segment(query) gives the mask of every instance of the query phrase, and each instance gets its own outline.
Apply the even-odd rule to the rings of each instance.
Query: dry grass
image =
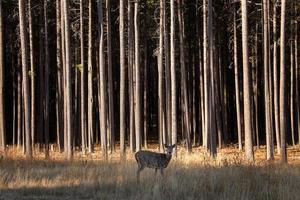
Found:
[[[0,199],[299,199],[300,193],[300,151],[296,148],[288,148],[290,165],[278,165],[278,158],[271,164],[264,161],[264,149],[256,150],[256,164],[249,164],[243,158],[244,154],[232,148],[227,148],[219,152],[217,160],[208,159],[202,149],[195,149],[193,154],[187,156],[183,151],[179,151],[178,157],[173,159],[165,172],[165,176],[155,175],[154,170],[146,170],[142,172],[140,185],[137,185],[135,173],[136,164],[131,155],[127,155],[125,163],[120,161],[117,153],[110,155],[108,161],[102,160],[99,152],[82,158],[79,152],[76,153],[74,161],[66,161],[56,152],[51,152],[51,161],[44,161],[41,153],[35,153],[35,160],[27,162],[19,152],[10,149],[7,154],[0,159]]]

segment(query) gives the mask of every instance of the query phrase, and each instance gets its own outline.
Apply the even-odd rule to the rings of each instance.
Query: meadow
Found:
[[[128,153],[125,161],[120,160],[118,151],[110,155],[108,160],[103,160],[99,151],[89,155],[82,157],[80,152],[76,152],[72,161],[67,161],[57,151],[51,151],[50,160],[43,160],[43,153],[35,152],[35,160],[27,161],[19,150],[9,149],[7,153],[0,158],[0,199],[98,199],[213,199],[300,199],[300,154],[299,147],[288,148],[289,165],[280,165],[278,155],[273,163],[265,162],[265,148],[255,150],[256,163],[248,163],[243,159],[243,154],[233,147],[219,150],[217,159],[210,159],[206,154],[204,149],[194,149],[192,154],[188,155],[183,150],[179,150],[177,157],[173,157],[162,178],[158,172],[156,176],[153,170],[147,169],[142,172],[140,184],[136,180],[136,170],[137,166],[132,154]]]

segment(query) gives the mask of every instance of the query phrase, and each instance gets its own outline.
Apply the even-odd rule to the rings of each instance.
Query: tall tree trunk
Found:
[[[208,36],[209,38],[208,22],[207,17],[208,19],[208,0],[203,0],[203,75],[204,79],[203,81],[204,97],[204,118],[205,120],[203,136],[203,145],[204,147],[208,147],[208,134],[210,131],[210,109],[209,111],[210,106],[209,102],[210,94],[210,86],[209,81],[210,73],[209,69],[210,65],[209,54],[210,53],[209,49],[209,45]]]
[[[252,123],[251,112],[252,112],[251,105],[251,87],[250,80],[251,78],[249,64],[248,43],[248,21],[247,4],[247,0],[241,0],[242,20],[242,36],[243,58],[243,81],[244,103],[244,116],[245,144],[245,148],[246,156],[249,161],[254,161],[254,157],[252,139],[252,131],[253,131],[252,127]]]
[[[47,13],[48,9],[47,0],[44,0],[44,16],[45,40],[45,68],[44,73],[45,73],[44,77],[45,81],[45,88],[44,110],[44,114],[45,132],[45,158],[47,159],[49,156],[49,58],[48,39],[48,15]]]
[[[183,127],[184,125],[184,131],[186,135],[186,145],[188,152],[191,152],[192,146],[191,147],[190,130],[190,120],[188,104],[188,94],[187,89],[188,91],[187,84],[186,75],[185,56],[185,48],[184,50],[185,44],[185,37],[184,20],[184,16],[183,9],[184,3],[180,0],[178,2],[178,14],[179,26],[180,46],[180,54],[181,74],[181,79],[183,91],[183,110],[184,116],[182,116],[184,119]]]
[[[115,135],[114,116],[114,89],[113,85],[112,62],[112,44],[111,37],[111,9],[110,0],[106,0],[106,6],[107,26],[107,57],[108,71],[107,69],[108,75],[108,90],[109,114],[108,119],[109,117],[109,135],[110,137],[108,141],[109,143],[110,151],[112,152],[115,148]]]
[[[62,75],[63,75],[62,70],[62,62],[61,53],[62,49],[61,38],[61,17],[60,0],[56,0],[56,29],[57,45],[57,49],[56,53],[57,57],[57,80],[56,101],[56,114],[57,120],[56,118],[57,130],[57,143],[59,151],[61,152],[62,148],[63,136],[62,138],[63,128],[63,99],[62,94],[63,96],[62,90],[63,90],[62,86],[63,82]]]
[[[160,0],[160,14],[159,33],[159,51],[157,57],[158,55],[158,106],[159,126],[159,146],[160,152],[163,152],[164,151],[163,138],[164,125],[163,120],[165,116],[164,102],[163,79],[163,70],[164,72],[163,63],[163,51],[164,23],[163,19],[164,11],[164,4],[163,0]]]
[[[31,112],[30,105],[30,97],[28,71],[28,61],[27,63],[28,58],[27,39],[27,33],[25,23],[26,25],[25,18],[25,11],[24,0],[19,0],[19,6],[20,34],[21,41],[22,61],[22,75],[23,81],[24,103],[25,126],[26,146],[26,157],[30,159],[32,158],[31,138],[30,125],[30,110]]]
[[[94,145],[94,140],[93,133],[94,135],[93,124],[93,104],[94,106],[93,97],[93,61],[92,59],[93,55],[92,32],[92,0],[89,0],[89,11],[88,38],[88,141],[89,153],[93,152],[94,150],[93,143]]]
[[[122,157],[125,153],[125,133],[126,129],[125,122],[125,103],[126,105],[125,96],[125,83],[126,75],[125,56],[125,37],[124,39],[125,33],[125,29],[124,31],[125,25],[125,18],[124,13],[125,11],[124,0],[120,0],[120,22],[119,26],[120,46],[120,147],[121,155]]]
[[[134,40],[134,36],[133,27],[134,29],[133,16],[134,12],[133,11],[133,5],[131,0],[128,0],[128,67],[129,91],[130,100],[129,101],[129,122],[130,146],[131,152],[135,152],[135,128],[134,107],[134,45],[133,47]]]
[[[238,57],[238,53],[237,34],[236,15],[236,7],[234,7],[234,64],[235,82],[235,90],[236,104],[237,122],[238,139],[239,149],[241,152],[242,148],[242,138],[241,121],[241,116],[240,99],[240,95],[239,80],[239,76]]]
[[[269,71],[270,67],[269,58],[270,53],[269,36],[269,9],[267,0],[263,0],[263,37],[264,41],[263,45],[264,49],[264,87],[265,117],[265,126],[266,136],[267,160],[273,160],[274,158],[273,150],[272,146],[273,140],[271,128],[270,105],[270,98],[269,77]]]
[[[281,14],[280,35],[280,97],[279,101],[280,115],[280,122],[281,142],[281,162],[286,163],[287,163],[286,144],[286,134],[287,124],[286,126],[287,121],[286,119],[287,115],[286,110],[287,106],[286,79],[285,58],[285,24],[286,4],[286,0],[281,0]]]
[[[294,95],[294,58],[293,43],[291,40],[290,47],[290,114],[291,128],[291,132],[292,144],[294,147],[295,143],[295,137],[294,114]],[[291,23],[291,28],[292,26],[292,21]]]
[[[81,64],[82,68],[81,73],[81,106],[80,104],[81,110],[81,142],[82,154],[85,155],[86,151],[86,129],[87,131],[86,122],[87,122],[86,119],[87,115],[86,114],[86,69],[84,53],[84,28],[84,1],[82,0],[80,0],[80,42]]]
[[[99,70],[100,74],[99,78],[100,94],[100,106],[99,104],[100,110],[100,124],[101,138],[101,142],[102,152],[105,157],[107,157],[107,118],[106,107],[107,109],[106,102],[106,80],[107,82],[106,75],[105,63],[104,52],[104,34],[103,15],[102,0],[99,0],[97,6],[98,4],[98,13],[99,33],[100,37],[99,46]]]
[[[65,130],[67,137],[67,159],[71,160],[73,155],[72,142],[72,114],[71,116],[72,108],[72,99],[71,101],[72,96],[71,77],[71,69],[72,63],[71,63],[70,34],[69,13],[69,0],[65,0],[63,3],[64,24],[65,44],[65,55],[66,59],[65,66],[66,71],[65,78],[65,87],[64,94],[65,92],[66,110],[66,116],[65,120],[66,124],[66,130]]]
[[[3,20],[2,1],[0,1],[0,150],[3,151],[5,150],[6,142],[5,122],[5,113],[4,106],[5,108],[4,101],[4,50],[3,45],[4,47],[3,40]]]
[[[134,10],[134,21],[135,49],[135,79],[136,77],[135,84],[135,124],[136,144],[136,151],[139,151],[141,147],[141,97],[140,92],[141,94],[140,77],[140,63],[139,44],[139,0],[135,1]]]
[[[33,38],[32,18],[32,0],[29,0],[28,3],[28,11],[29,29],[29,44],[30,50],[29,48],[30,58],[30,68],[31,74],[30,72],[31,78],[31,141],[32,147],[34,150],[35,134],[35,75],[36,77],[35,69],[34,64],[35,66],[34,59]]]
[[[300,76],[298,64],[298,22],[296,18],[295,23],[295,37],[294,41],[295,61],[295,71],[296,81],[295,79],[296,87],[296,100],[297,104],[296,108],[297,118],[298,138],[298,143],[300,146],[300,99],[299,84],[300,84],[299,80]],[[295,15],[297,18],[298,14],[297,9],[295,6]]]
[[[279,117],[280,119],[279,112],[279,100],[278,93],[279,95],[278,86],[279,88],[278,81],[278,74],[277,55],[277,39],[278,41],[277,34],[277,0],[275,0],[273,4],[273,71],[274,69],[273,73],[274,95],[274,113],[275,125],[275,129],[277,148],[277,153],[279,154],[281,153],[280,134],[280,126]]]
[[[254,95],[255,113],[255,125],[256,131],[255,129],[256,135],[256,144],[258,149],[260,147],[259,138],[259,127],[258,110],[258,73],[259,75],[258,70],[258,30],[259,25],[257,24],[256,23],[255,40],[255,48],[254,52],[255,56],[255,73],[254,78],[255,76],[254,85]]]
[[[164,50],[165,60],[164,58],[165,64],[165,94],[165,100],[166,108],[165,113],[166,111],[164,122],[165,120],[167,138],[167,142],[171,143],[171,128],[172,124],[171,115],[171,91],[170,72],[170,58],[169,39],[169,35],[167,19],[167,15],[166,0],[163,0],[163,8],[164,6],[163,12],[164,40]]]
[[[175,55],[175,29],[175,4],[174,0],[171,0],[170,3],[171,18],[170,31],[170,47],[171,63],[170,67],[171,71],[171,115],[172,127],[171,131],[172,135],[172,145],[177,144],[177,117],[176,110],[177,112],[177,108],[176,90],[176,74]],[[175,146],[175,155],[177,155],[176,152],[177,152],[177,148]]]
[[[147,139],[148,129],[148,94],[148,48],[148,44],[147,39],[149,38],[145,38],[144,46],[145,44],[144,53],[144,119],[143,117],[144,123],[144,148],[147,149],[148,149]],[[165,135],[165,132],[164,133]]]

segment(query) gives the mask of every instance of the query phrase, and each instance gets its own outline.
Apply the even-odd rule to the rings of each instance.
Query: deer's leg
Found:
[[[164,176],[163,169],[162,167],[160,170],[160,171],[162,178]]]
[[[145,168],[143,166],[139,165],[137,171],[137,181],[139,184],[140,176],[140,172]]]
[[[155,168],[155,177],[157,173],[157,168]]]

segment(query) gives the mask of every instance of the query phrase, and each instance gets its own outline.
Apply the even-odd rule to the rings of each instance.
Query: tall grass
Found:
[[[147,169],[142,172],[141,176],[140,185],[136,181],[136,164],[132,156],[128,156],[125,162],[121,162],[116,155],[112,156],[110,160],[106,161],[98,159],[85,159],[69,161],[65,161],[61,158],[53,158],[49,161],[38,159],[31,161],[27,161],[19,157],[6,156],[0,160],[0,199],[181,199],[277,199],[299,199],[300,195],[300,168],[297,163],[290,165],[268,164],[259,159],[260,152],[256,151],[258,159],[257,164],[249,164],[240,158],[244,155],[234,150],[223,150],[215,160],[208,159],[203,152],[200,150],[190,155],[181,152],[178,157],[172,160],[163,177],[159,173],[155,175],[154,170]],[[298,154],[298,150],[293,153]]]

